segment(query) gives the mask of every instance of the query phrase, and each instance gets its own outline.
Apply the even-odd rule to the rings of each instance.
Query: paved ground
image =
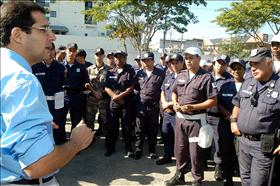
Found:
[[[175,160],[170,164],[159,166],[155,164],[155,160],[149,159],[147,149],[144,149],[143,155],[140,160],[135,160],[124,156],[124,146],[121,140],[118,141],[116,149],[116,153],[109,157],[104,156],[105,149],[104,142],[105,141],[104,137],[98,137],[96,141],[93,145],[76,156],[71,163],[62,169],[60,171],[57,176],[56,176],[61,186],[74,186],[115,185],[164,185],[164,181],[172,177],[175,172]],[[214,173],[214,167],[213,162],[208,162],[210,168],[205,174],[204,186],[221,186],[224,184],[214,181],[213,177]],[[187,185],[191,185],[192,178],[190,172],[186,176]],[[163,152],[163,145],[158,145],[157,151],[160,156]],[[240,178],[234,178],[235,184],[236,186],[240,186]]]

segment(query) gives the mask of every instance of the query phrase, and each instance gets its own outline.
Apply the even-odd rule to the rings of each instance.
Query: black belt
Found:
[[[72,95],[81,94],[81,91],[79,90],[66,90],[66,94],[68,95]]]
[[[34,179],[30,180],[24,179],[23,179],[9,183],[11,184],[26,185],[33,185],[40,184],[40,183],[39,179]],[[42,182],[45,183],[46,183],[53,179],[53,176],[51,176],[47,178],[42,178]]]
[[[219,113],[209,112],[207,112],[208,117],[209,116],[218,117],[223,117],[223,115]]]
[[[260,134],[256,135],[244,134],[243,132],[242,136],[243,136],[251,141],[260,141],[261,137],[261,135]]]

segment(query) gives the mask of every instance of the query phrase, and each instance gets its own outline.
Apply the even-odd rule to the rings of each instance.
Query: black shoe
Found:
[[[111,156],[114,152],[115,154],[115,149],[107,149],[107,150],[104,155],[107,157]]]
[[[192,186],[201,186],[202,185],[201,181],[196,181],[196,180],[192,182]]]
[[[216,165],[215,170],[214,177],[216,180],[217,181],[222,181],[225,179],[223,179],[221,167],[218,165]]]
[[[227,178],[223,185],[224,186],[233,186],[234,185],[233,182],[232,178],[228,179]]]
[[[176,171],[175,175],[170,179],[166,181],[165,180],[165,185],[168,186],[183,185],[185,185],[186,184],[184,176],[184,174],[183,174],[178,171]]]
[[[171,157],[167,157],[165,155],[164,157],[156,161],[157,166],[158,165],[162,165],[165,164],[172,163],[172,161]]]
[[[142,155],[142,152],[140,151],[135,151],[133,155],[133,158],[136,160],[140,159]]]
[[[158,157],[156,153],[150,153],[150,158],[153,159],[157,159]]]

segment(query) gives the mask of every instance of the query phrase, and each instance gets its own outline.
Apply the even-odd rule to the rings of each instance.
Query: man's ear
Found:
[[[22,44],[23,43],[23,39],[25,32],[21,30],[22,29],[18,27],[14,27],[11,32],[10,40],[12,40],[9,42],[14,42],[18,44]]]

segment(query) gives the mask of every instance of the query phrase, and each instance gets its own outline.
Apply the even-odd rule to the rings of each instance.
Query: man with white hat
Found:
[[[206,122],[206,109],[216,105],[217,103],[217,89],[212,75],[206,71],[200,68],[199,63],[201,59],[201,52],[199,48],[193,47],[188,47],[185,52],[185,63],[187,67],[187,70],[181,72],[177,77],[173,85],[173,91],[172,95],[173,107],[176,114],[175,141],[174,152],[176,159],[176,163],[177,169],[175,174],[170,180],[166,181],[166,185],[181,185],[185,184],[184,174],[188,173],[188,165],[191,164],[192,170],[191,170],[194,180],[192,183],[193,186],[199,186],[204,178],[203,157],[203,148],[208,148],[208,145],[202,145],[199,137],[201,127],[207,127]],[[190,163],[188,157],[190,157]]]
[[[276,72],[279,76],[280,74],[280,34],[276,35],[274,35],[271,41],[271,48],[273,59],[273,64],[274,62],[273,66],[274,72]]]

